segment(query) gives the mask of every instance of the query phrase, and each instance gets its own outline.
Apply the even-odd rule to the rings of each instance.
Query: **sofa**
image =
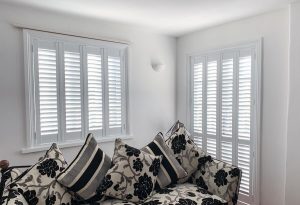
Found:
[[[182,123],[177,122],[164,137],[161,133],[155,137],[153,141],[141,149],[136,149],[117,139],[115,143],[114,155],[112,159],[103,153],[97,144],[92,135],[88,136],[85,143],[73,161],[68,164],[64,159],[62,154],[55,142],[38,162],[21,172],[18,167],[8,167],[7,162],[0,162],[0,166],[2,175],[1,186],[5,188],[0,200],[0,204],[11,205],[28,205],[45,204],[49,205],[60,204],[66,205],[76,204],[131,205],[137,204],[150,205],[168,204],[173,205],[219,205],[223,204],[232,205],[237,204],[240,183],[242,172],[238,167],[213,158],[204,152],[194,144],[189,134]],[[89,151],[97,153],[93,159],[85,158],[91,155]],[[95,159],[102,158],[101,162],[96,163]]]

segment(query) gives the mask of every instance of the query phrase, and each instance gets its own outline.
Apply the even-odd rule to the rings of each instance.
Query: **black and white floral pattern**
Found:
[[[143,202],[151,196],[152,194],[157,177],[158,171],[159,166],[160,168],[161,157],[148,154],[144,152],[125,144],[118,138],[115,143],[115,150],[113,158],[113,167],[109,169],[104,179],[100,184],[97,190],[98,196],[103,194],[109,197],[117,198],[123,200],[134,202]]]
[[[140,204],[143,205],[226,205],[227,203],[226,201],[217,196],[207,192],[203,192],[199,191],[199,187],[193,184],[187,183],[182,184],[178,184],[174,186],[162,189],[166,191],[159,191],[153,194],[151,198]],[[134,205],[134,203],[116,199],[110,199],[102,202],[101,201],[101,205]]]
[[[30,205],[26,200],[23,195],[18,192],[19,191],[13,190],[7,190],[4,194],[2,198],[0,198],[0,205]]]
[[[22,174],[16,178],[14,182],[8,185],[5,192],[11,193],[16,192],[22,195],[25,200],[30,205],[56,205],[71,203],[71,194],[62,186],[56,181],[55,177],[66,167],[66,163],[61,153],[56,144],[53,144],[46,154],[39,162],[32,166],[28,169]],[[18,199],[18,202],[15,201],[14,203],[24,203],[23,199]]]
[[[199,191],[206,192],[211,194],[215,194],[224,199],[228,202],[228,205],[235,205],[237,202],[239,187],[241,176],[241,170],[236,167],[221,161],[213,159],[208,156],[199,161],[199,169],[193,174],[191,178],[193,183],[194,183],[200,188]],[[205,201],[205,205],[216,204],[216,202],[209,200]]]
[[[178,121],[178,125],[176,124],[172,126],[174,127],[178,127],[178,129],[169,134],[171,136],[165,141],[168,146],[173,152],[177,160],[187,173],[187,176],[179,180],[180,183],[183,183],[187,181],[192,174],[193,173],[197,170],[198,166],[199,165],[198,160],[204,160],[203,157],[205,157],[205,152],[202,150],[191,140],[189,132],[185,129],[184,125]]]

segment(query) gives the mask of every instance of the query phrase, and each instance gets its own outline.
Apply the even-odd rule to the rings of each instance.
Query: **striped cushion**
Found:
[[[157,189],[164,188],[164,187],[169,185],[170,184],[176,184],[178,180],[188,175],[184,169],[183,169],[174,156],[172,152],[168,146],[167,146],[161,133],[159,133],[154,139],[153,141],[143,148],[140,150],[147,152],[147,153],[157,155],[155,156],[161,155],[163,156],[157,181],[156,188]]]
[[[103,196],[96,196],[96,190],[98,186],[111,166],[111,159],[98,147],[97,143],[92,134],[89,134],[84,144],[76,157],[64,171],[58,176],[57,180],[63,185],[67,187],[71,190],[76,193],[85,200],[99,200]]]

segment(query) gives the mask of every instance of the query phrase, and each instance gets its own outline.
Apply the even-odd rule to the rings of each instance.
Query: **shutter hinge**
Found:
[[[123,130],[126,130],[126,124],[123,124]]]
[[[31,51],[33,54],[34,49],[32,44],[31,47]]]

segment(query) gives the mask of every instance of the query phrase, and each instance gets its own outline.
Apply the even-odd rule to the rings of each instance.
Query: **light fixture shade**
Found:
[[[159,72],[165,69],[165,65],[160,63],[156,63],[152,64],[152,69],[157,72]]]

